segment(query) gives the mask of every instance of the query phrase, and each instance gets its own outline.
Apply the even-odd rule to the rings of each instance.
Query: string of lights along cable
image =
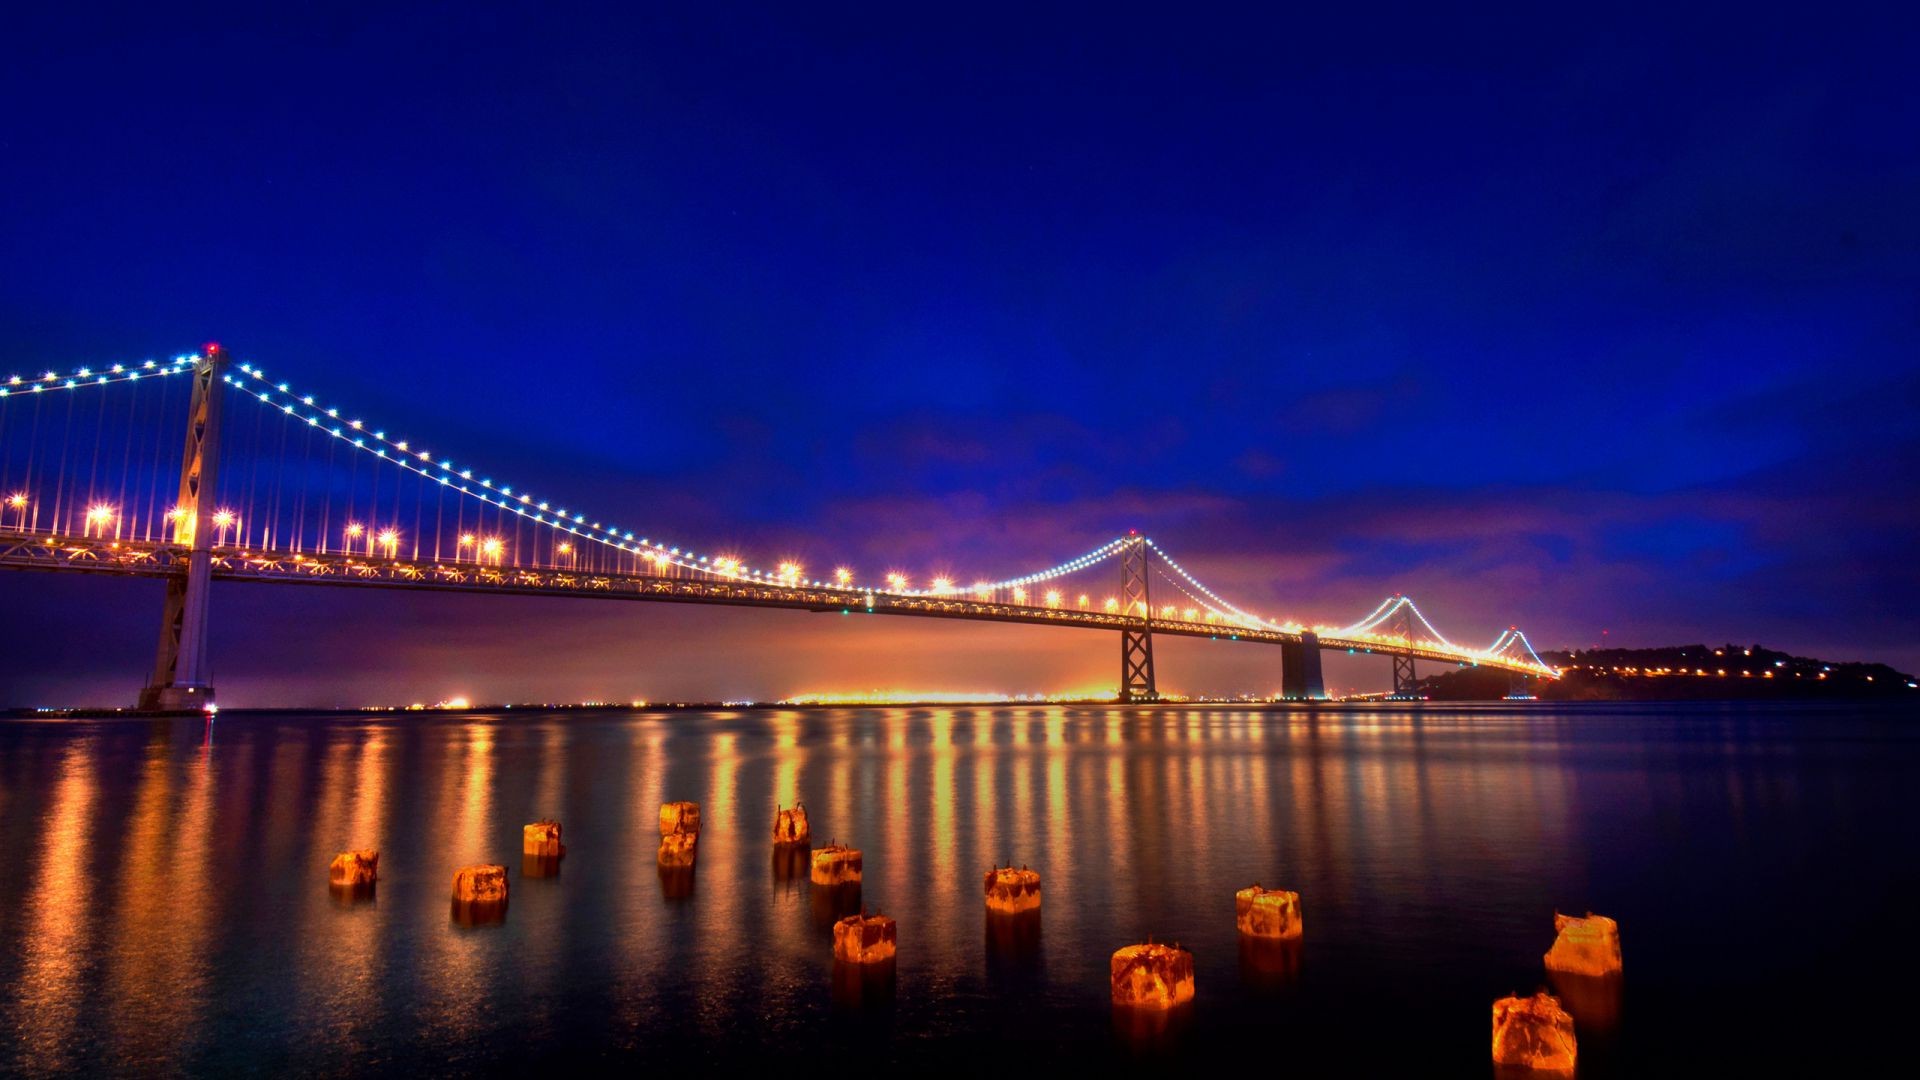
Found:
[[[384,423],[211,346],[200,352],[105,365],[23,372],[0,379],[0,566],[189,578],[201,552],[210,578],[615,597],[1021,622],[1274,643],[1299,648],[1381,652],[1412,659],[1497,667],[1525,676],[1556,677],[1518,628],[1503,629],[1485,649],[1453,643],[1408,596],[1390,596],[1351,624],[1274,618],[1229,601],[1151,537],[1130,531],[1042,569],[969,575],[942,568],[807,566],[798,556],[752,561],[742,552],[704,549],[668,536],[659,523],[622,522],[565,502],[419,437],[432,418]],[[1133,680],[1152,690],[1151,652]]]

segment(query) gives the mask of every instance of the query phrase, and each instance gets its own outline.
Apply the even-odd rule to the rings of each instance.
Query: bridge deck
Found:
[[[838,613],[853,612],[1121,631],[1149,627],[1153,633],[1270,644],[1300,644],[1306,632],[1159,617],[1151,619],[1096,610],[978,601],[961,594],[938,596],[784,584],[701,574],[677,576],[488,565],[469,561],[403,559],[336,553],[323,554],[221,547],[214,550],[214,577],[219,580],[712,604]],[[185,549],[163,541],[77,537],[40,533],[0,532],[0,569],[86,573],[162,578],[185,573]],[[1430,643],[1321,635],[1317,643],[1322,650],[1352,650],[1456,664],[1472,664],[1550,677],[1551,671],[1498,656],[1469,655]]]

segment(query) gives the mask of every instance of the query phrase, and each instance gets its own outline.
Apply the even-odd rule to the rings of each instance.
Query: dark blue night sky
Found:
[[[1140,526],[1227,595],[1274,616],[1346,621],[1404,590],[1460,639],[1480,641],[1519,621],[1542,647],[1736,641],[1920,667],[1920,107],[1913,26],[1881,8],[1509,9],[1180,12],[695,7],[672,13],[278,12],[9,14],[0,141],[0,372],[170,354],[207,340],[544,491],[710,550],[995,574],[1050,563]],[[1113,683],[1113,643],[1098,635],[700,610],[225,586],[215,592],[217,682],[234,705],[474,697],[754,697],[852,687],[1037,690]],[[144,676],[159,608],[156,585],[18,575],[1,585],[0,700],[128,698]],[[1164,687],[1222,693],[1277,685],[1277,656],[1197,645],[1166,648]],[[1381,662],[1328,671],[1336,685],[1384,683]]]

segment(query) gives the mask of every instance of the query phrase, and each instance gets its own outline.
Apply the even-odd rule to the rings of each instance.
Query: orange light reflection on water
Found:
[[[1055,996],[1103,995],[1111,951],[1147,937],[1193,944],[1202,980],[1236,977],[1232,892],[1255,882],[1300,891],[1315,949],[1386,939],[1485,902],[1551,911],[1551,880],[1580,880],[1565,851],[1571,793],[1552,723],[1447,719],[1396,712],[1023,706],[462,718],[227,728],[208,754],[153,735],[127,774],[125,821],[102,819],[95,750],[80,738],[46,761],[30,886],[20,894],[21,987],[7,989],[17,1032],[55,1069],[96,1025],[129,1057],[162,1063],[208,1019],[207,978],[225,918],[258,918],[246,896],[284,897],[290,940],[273,980],[289,984],[305,1029],[294,1038],[321,1065],[346,1064],[399,1026],[448,1043],[491,1037],[506,1022],[552,1031],[555,1003],[585,992],[602,1001],[609,1038],[655,1037],[671,1015],[705,1039],[774,1014],[804,1026],[828,1009],[827,940],[810,918],[808,885],[775,876],[768,826],[775,806],[807,801],[816,847],[835,837],[865,852],[864,902],[900,919],[899,994],[939,994],[977,979],[983,958],[982,872],[1003,860],[1041,871],[1045,896],[1033,964]],[[679,797],[701,801],[704,827],[692,896],[665,897],[655,866],[659,804]],[[456,866],[505,862],[512,883],[505,925],[465,929],[449,919],[447,887]],[[383,850],[377,902],[355,907],[331,901],[324,869],[333,852],[366,845]],[[547,815],[564,819],[570,853],[558,879],[521,878],[519,826]],[[103,966],[105,1002],[87,1001],[90,956]]]
[[[515,874],[518,850],[509,852],[494,836],[495,724],[489,719],[463,723],[441,752],[442,775],[435,807],[424,824],[440,842],[439,858],[432,860],[439,873],[423,872],[413,888],[419,893],[440,898],[431,906],[448,913],[439,932],[425,934],[421,973],[428,997],[423,1009],[427,1023],[455,1038],[482,1029],[491,1019],[482,1005],[496,992],[497,971],[488,963],[491,953],[487,936],[495,927],[452,927],[450,904],[453,873],[464,865],[498,863],[509,865],[508,914],[510,918],[516,891],[524,887]],[[534,760],[515,761],[519,769],[538,767]]]
[[[75,739],[62,756],[51,801],[38,829],[43,855],[33,874],[39,886],[28,900],[24,914],[22,972],[14,994],[22,1044],[34,1047],[34,1064],[52,1073],[68,1066],[83,996],[83,983],[90,956],[93,884],[87,865],[96,791],[94,750],[89,740]]]
[[[214,833],[214,770],[208,754],[172,759],[165,725],[157,725],[143,765],[112,925],[114,950],[110,958],[109,1022],[118,1041],[140,1060],[158,1059],[189,1033],[205,1011],[208,955],[221,906],[213,876],[220,838]],[[177,771],[185,786],[176,799],[173,788]]]
[[[371,1033],[384,1011],[379,976],[386,946],[385,927],[377,902],[337,900],[330,889],[321,887],[327,863],[341,850],[372,849],[384,852],[383,870],[390,873],[396,861],[388,847],[386,821],[389,732],[369,726],[331,743],[325,750],[316,799],[320,812],[313,816],[307,858],[310,888],[302,891],[300,948],[301,990],[334,1039],[347,1051],[359,1054],[370,1049]]]

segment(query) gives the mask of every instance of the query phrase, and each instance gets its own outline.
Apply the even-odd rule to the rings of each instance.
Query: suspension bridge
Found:
[[[1092,629],[1118,634],[1122,702],[1157,700],[1153,638],[1166,635],[1278,645],[1284,698],[1324,699],[1321,652],[1373,653],[1391,660],[1395,696],[1413,694],[1416,660],[1500,669],[1519,677],[1557,678],[1521,631],[1510,626],[1483,648],[1456,644],[1436,629],[1409,596],[1392,595],[1350,625],[1281,622],[1248,612],[1220,597],[1147,536],[1132,531],[1051,567],[999,578],[913,577],[895,570],[868,580],[844,565],[817,577],[793,560],[757,567],[735,554],[697,551],[554,503],[379,427],[209,345],[197,353],[109,366],[12,375],[0,384],[0,569],[159,578],[167,583],[158,646],[139,708],[157,713],[206,711],[215,705],[207,631],[214,580],[712,604],[827,613],[864,613]],[[183,438],[185,442],[176,473],[167,443]]]

